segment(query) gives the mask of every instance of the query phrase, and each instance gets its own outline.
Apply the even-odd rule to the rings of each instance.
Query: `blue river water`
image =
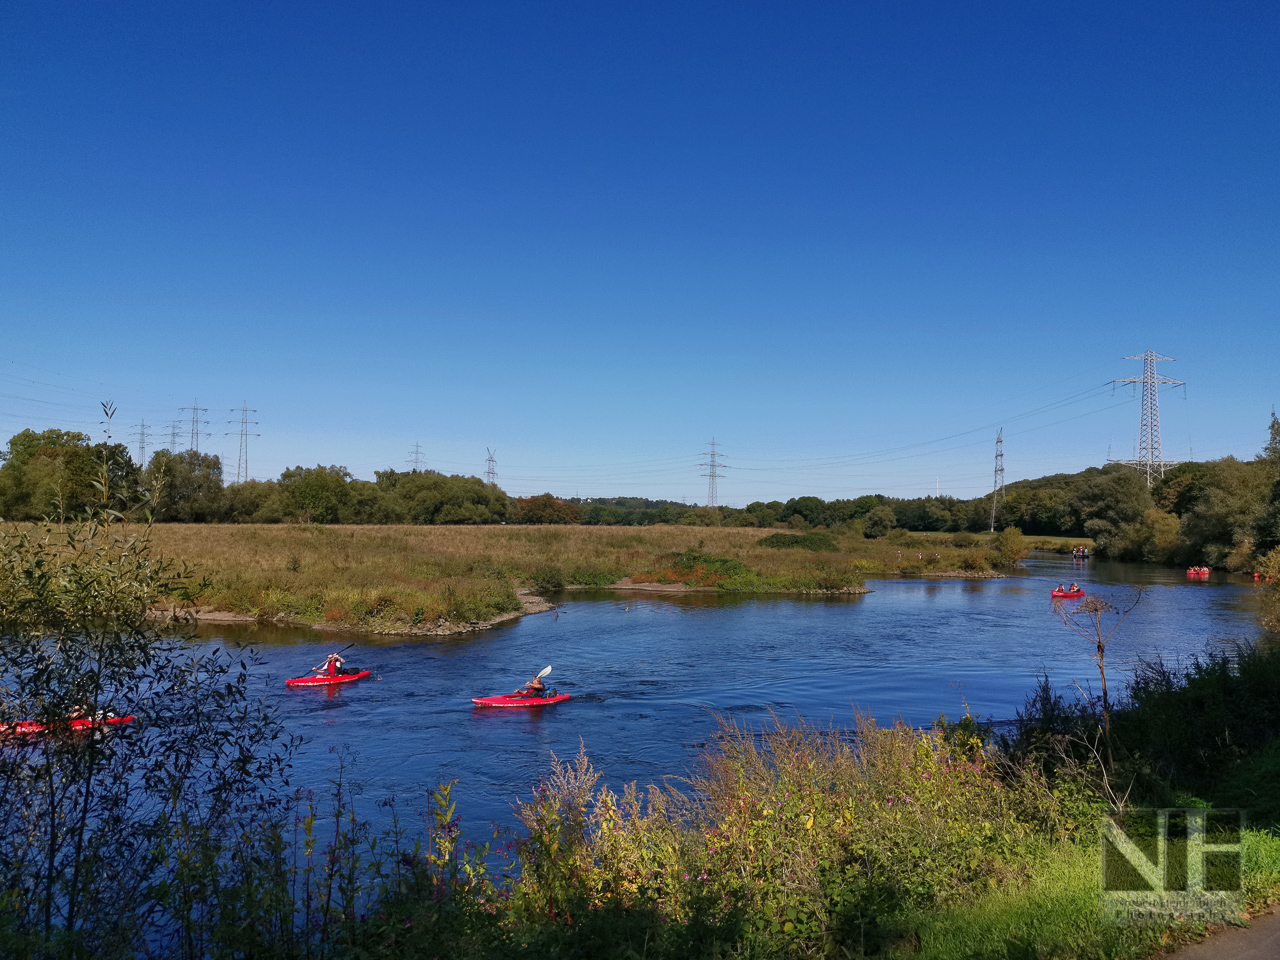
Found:
[[[978,581],[872,580],[872,594],[831,599],[577,592],[561,595],[559,609],[488,631],[446,639],[335,635],[288,628],[201,628],[205,643],[249,643],[262,655],[267,695],[278,699],[287,728],[305,739],[294,765],[292,783],[322,792],[337,770],[336,749],[350,748],[360,813],[378,825],[377,799],[395,795],[402,808],[424,810],[426,792],[438,782],[458,779],[455,795],[469,831],[512,820],[511,807],[549,767],[551,754],[570,759],[582,743],[608,784],[653,783],[684,774],[723,714],[758,726],[770,716],[849,726],[858,710],[885,722],[929,723],[941,713],[1009,719],[1043,672],[1063,690],[1075,683],[1098,692],[1093,646],[1067,629],[1052,614],[1049,591],[1061,581],[1077,581],[1092,591],[1121,602],[1140,585],[1146,594],[1107,649],[1108,682],[1115,692],[1140,658],[1175,660],[1256,637],[1252,588],[1218,574],[1208,583],[1188,582],[1180,571],[1037,556],[1024,576]],[[572,700],[541,710],[475,709],[469,697],[509,692],[547,664],[554,666],[549,682]],[[373,678],[337,690],[285,689],[284,678],[304,675],[330,651],[354,640],[346,662],[373,671]]]

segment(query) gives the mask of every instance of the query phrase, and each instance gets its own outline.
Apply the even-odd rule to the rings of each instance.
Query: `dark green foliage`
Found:
[[[525,524],[568,524],[577,523],[579,519],[579,509],[577,505],[559,500],[549,493],[537,496],[517,499],[513,518],[515,522]]]
[[[812,532],[801,535],[778,533],[759,539],[757,545],[780,549],[803,549],[816,552],[821,551],[837,552],[838,547],[831,535],[823,532]]]
[[[368,522],[384,523],[405,522],[423,524],[475,524],[498,523],[510,518],[512,502],[501,489],[476,477],[448,476],[431,471],[395,472],[397,471],[377,471],[377,488],[383,498],[379,506],[383,512]]]
[[[226,503],[220,458],[216,455],[200,454],[192,450],[174,454],[163,448],[154,454],[145,472],[145,477],[148,484],[161,490],[156,520],[174,522],[207,522],[221,520],[225,515]]]
[[[38,434],[26,429],[11,439],[0,470],[0,518],[8,520],[68,519],[83,514],[96,500],[95,486],[104,464],[113,488],[122,493],[133,490],[139,485],[139,471],[123,445],[114,443],[90,445],[89,437],[81,433],[51,429]]]
[[[1238,806],[1250,811],[1251,819],[1280,820],[1280,652],[1243,645],[1230,653],[1218,651],[1176,667],[1158,661],[1141,663],[1121,700],[1112,707],[1111,722],[1115,767],[1111,779],[1123,790],[1132,785],[1131,804],[1183,805],[1190,796],[1212,801],[1219,806]],[[1045,675],[1019,712],[1014,728],[1000,739],[1005,753],[1021,762],[1033,759],[1047,774],[1063,768],[1097,766],[1102,755],[1102,697],[1076,694],[1068,698],[1053,689]]]
[[[1026,558],[1029,554],[1022,531],[1016,527],[1007,527],[995,536],[992,542],[992,552],[989,557],[989,561],[993,566],[1009,568],[1017,566],[1021,560]]]
[[[865,535],[870,538],[877,538],[885,535],[898,524],[895,510],[887,504],[882,504],[869,511],[863,520]]]
[[[781,522],[785,505],[779,501],[763,502],[757,501],[747,505],[746,512],[756,520],[758,526],[770,527],[777,523]]]

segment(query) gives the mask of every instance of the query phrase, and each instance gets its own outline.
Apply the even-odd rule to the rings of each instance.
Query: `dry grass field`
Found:
[[[159,524],[152,529],[153,547],[162,557],[188,565],[208,583],[199,606],[267,619],[283,618],[306,623],[357,626],[368,630],[427,629],[436,624],[476,622],[521,609],[516,587],[542,592],[576,586],[607,587],[628,576],[639,582],[680,583],[717,589],[757,592],[820,592],[860,588],[864,577],[889,575],[978,576],[991,568],[983,541],[965,548],[953,546],[948,535],[899,534],[881,541],[835,535],[836,550],[774,549],[757,543],[772,532],[749,528],[556,526],[374,526]]]
[[[568,586],[608,586],[626,577],[773,591],[836,590],[860,585],[862,575],[895,571],[901,550],[906,573],[958,569],[961,551],[939,542],[936,557],[912,557],[913,546],[844,538],[837,553],[774,549],[757,545],[763,532],[755,529],[664,526],[638,528],[557,526],[473,526],[157,525],[152,535],[159,554],[192,565],[211,585],[202,599],[203,606],[268,618],[283,615],[296,620],[391,628],[435,623],[477,621],[520,608],[514,587],[525,584],[541,592]],[[671,564],[679,555],[691,550],[708,557],[735,560],[745,567],[748,575],[718,577],[706,570],[674,571]]]

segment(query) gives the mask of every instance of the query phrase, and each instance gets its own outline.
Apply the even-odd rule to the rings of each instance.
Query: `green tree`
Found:
[[[221,521],[224,517],[227,505],[224,490],[220,458],[216,455],[199,453],[191,449],[175,454],[164,448],[154,453],[145,473],[146,482],[152,487],[159,485],[160,493],[158,519],[171,522],[198,523]]]
[[[516,502],[515,522],[525,524],[570,524],[577,523],[580,515],[576,505],[559,500],[549,493],[527,498],[518,498]]]
[[[318,465],[314,468],[297,467],[283,471],[279,483],[286,515],[306,522],[326,524],[336,524],[350,521],[351,492],[349,488],[351,474],[345,467],[333,465],[327,467]]]
[[[794,515],[800,515],[810,526],[827,525],[827,504],[818,497],[807,496],[793,498],[787,502],[782,512],[782,521],[789,521]]]
[[[1254,531],[1255,547],[1259,555],[1268,554],[1280,547],[1280,420],[1273,411],[1269,428],[1269,439],[1258,459],[1262,462],[1271,481],[1271,487],[1268,498],[1259,515]]]
[[[864,528],[866,537],[873,538],[884,536],[897,524],[897,518],[894,509],[882,503],[867,513],[864,519]]]
[[[446,476],[434,471],[417,471],[401,473],[394,471],[379,471],[376,475],[378,488],[388,497],[379,508],[383,513],[375,522],[407,522],[423,524],[486,524],[506,521],[511,511],[511,499],[495,484],[489,484],[476,477]]]
[[[1026,546],[1024,535],[1020,528],[1011,526],[1005,528],[995,535],[992,541],[992,551],[991,562],[994,566],[1003,567],[1014,567],[1030,553]]]
[[[224,519],[229,522],[279,523],[284,519],[284,513],[278,484],[274,481],[249,480],[245,482],[224,487]]]
[[[1190,509],[1181,518],[1183,536],[1189,546],[1191,558],[1212,566],[1245,566],[1253,551],[1253,539],[1266,508],[1267,496],[1271,488],[1265,465],[1257,462],[1247,463],[1228,457],[1204,465],[1202,492]]]
[[[759,526],[764,527],[770,527],[782,520],[785,506],[781,501],[774,501],[766,502],[756,501],[751,503],[746,507],[746,511],[755,517]]]
[[[1137,523],[1154,504],[1145,481],[1134,469],[1116,466],[1104,470],[1084,483],[1075,498],[1074,507],[1082,519],[1085,533],[1096,541],[1098,552],[1108,553],[1114,543],[1117,547],[1125,542],[1121,529],[1127,524]]]

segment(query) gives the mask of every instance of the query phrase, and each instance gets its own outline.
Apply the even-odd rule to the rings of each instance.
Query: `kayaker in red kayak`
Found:
[[[340,669],[345,664],[345,660],[341,657],[339,653],[332,653],[327,656],[325,663],[312,668],[314,673],[318,676],[337,676]]]
[[[516,689],[513,694],[517,696],[533,698],[542,698],[547,696],[545,684],[543,682],[543,677],[547,676],[552,670],[550,665],[532,678],[524,687]]]
[[[541,697],[544,695],[546,688],[540,677],[534,676],[524,687],[517,689],[513,692],[521,696],[536,697]]]

